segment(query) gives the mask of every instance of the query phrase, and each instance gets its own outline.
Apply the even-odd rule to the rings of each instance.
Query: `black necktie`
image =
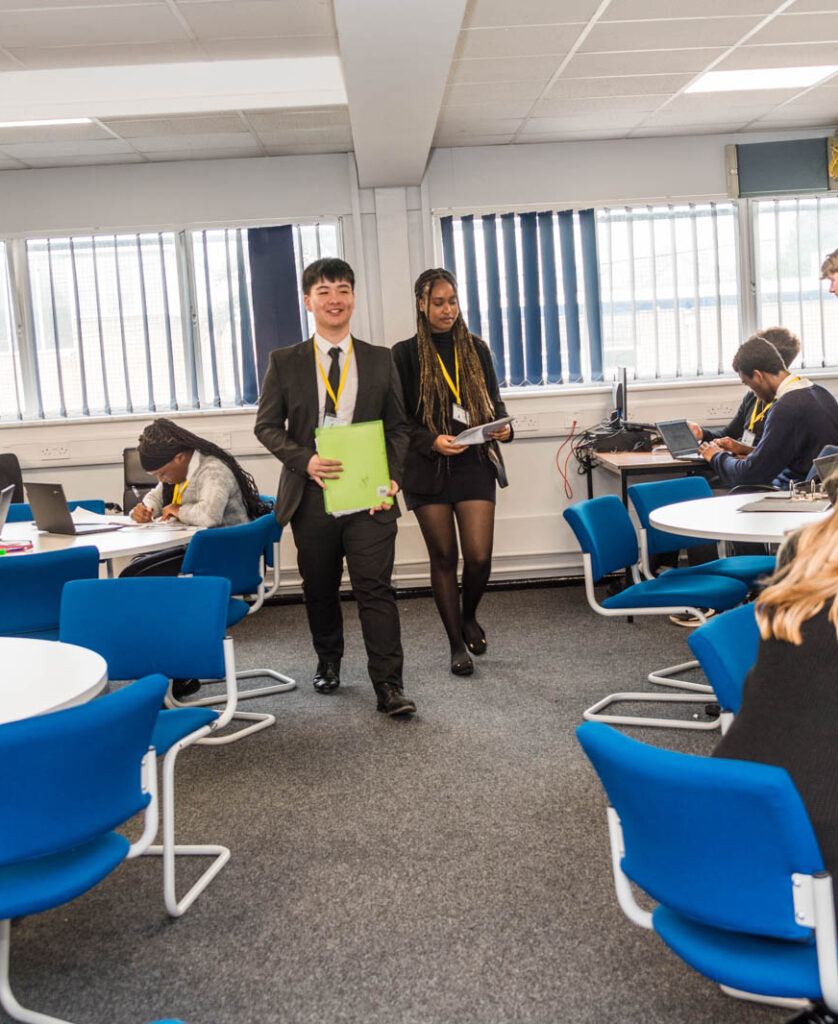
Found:
[[[340,347],[336,346],[329,349],[329,354],[331,358],[331,364],[328,375],[328,379],[332,395],[327,388],[325,407],[325,416],[337,416],[336,404],[331,395],[337,396],[340,380],[340,365],[339,360],[341,353]]]

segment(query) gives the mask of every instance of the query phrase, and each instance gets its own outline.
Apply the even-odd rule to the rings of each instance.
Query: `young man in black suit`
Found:
[[[273,351],[263,385],[255,428],[256,437],[283,463],[276,506],[277,521],[282,525],[290,522],[297,550],[309,624],[318,662],[313,684],[319,694],[338,689],[344,644],[339,589],[345,557],[358,609],[368,660],[368,669],[378,700],[378,710],[392,716],[414,713],[416,704],[404,695],[399,615],[391,582],[398,511],[397,495],[409,433],[398,376],[389,350],[351,337],[349,325],[354,306],[354,272],[340,259],[321,259],[305,268],[303,275],[304,302],[315,321],[315,336],[295,346]],[[383,422],[391,478],[390,500],[375,509],[341,516],[327,515],[324,505],[324,481],[338,477],[343,465],[316,454],[315,427],[379,420]]]

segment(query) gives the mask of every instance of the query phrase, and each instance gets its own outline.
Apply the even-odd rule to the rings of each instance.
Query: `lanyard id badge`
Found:
[[[741,439],[742,443],[750,447],[754,447],[756,443],[756,437],[754,431],[750,429],[745,429]]]
[[[466,426],[470,424],[470,416],[468,412],[461,404],[459,380],[459,364],[457,352],[455,347],[454,351],[455,371],[455,380],[452,380],[438,352],[437,356],[443,376],[453,396],[452,409],[452,419]]]
[[[470,422],[470,416],[467,410],[461,406],[458,402],[452,402],[452,420],[461,423],[466,426],[468,426]]]
[[[339,426],[344,426],[349,425],[347,419],[336,416],[327,414],[324,417],[322,424],[321,424],[323,428],[329,428]]]
[[[335,415],[324,415],[322,426],[329,427],[347,425],[349,421],[337,416],[341,394],[343,392],[353,348],[353,340],[351,340],[347,351],[343,369],[336,394],[333,389],[327,375],[324,371],[318,354],[316,342],[312,339],[316,364],[327,393],[332,400],[335,410]]]

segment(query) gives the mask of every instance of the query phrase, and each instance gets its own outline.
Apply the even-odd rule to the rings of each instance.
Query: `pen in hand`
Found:
[[[137,506],[131,511],[131,517],[137,522],[148,522],[152,520],[153,516],[152,510],[143,503],[142,496],[135,485],[131,485],[131,490],[138,502]]]

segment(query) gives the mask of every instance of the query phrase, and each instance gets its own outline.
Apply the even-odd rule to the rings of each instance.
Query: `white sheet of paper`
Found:
[[[457,435],[453,438],[453,443],[465,446],[481,444],[491,439],[488,434],[497,431],[513,421],[513,417],[507,416],[495,421],[472,428]]]
[[[86,524],[131,525],[137,525],[131,517],[127,515],[102,515],[91,511],[81,507],[77,507],[71,511],[71,517],[74,523],[78,525]]]

